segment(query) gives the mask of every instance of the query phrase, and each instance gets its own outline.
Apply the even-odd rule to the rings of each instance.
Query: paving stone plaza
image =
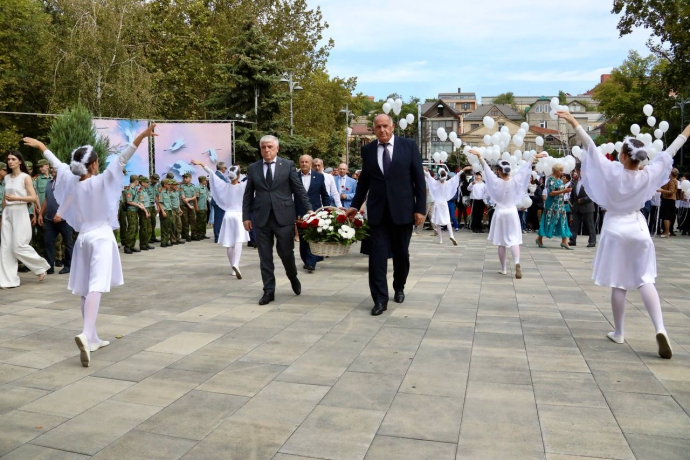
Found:
[[[610,289],[595,287],[590,278],[594,250],[579,246],[573,251],[558,250],[558,241],[546,241],[548,249],[538,249],[528,234],[522,247],[523,280],[500,275],[495,248],[487,244],[486,235],[458,233],[458,247],[440,246],[428,232],[411,240],[412,265],[403,305],[390,303],[387,313],[372,318],[367,276],[367,260],[356,245],[348,256],[328,258],[311,275],[301,269],[302,295],[294,296],[278,260],[276,301],[262,307],[257,304],[262,292],[256,250],[244,248],[241,281],[233,277],[223,248],[206,241],[122,257],[126,284],[103,296],[98,324],[99,336],[112,344],[92,354],[92,366],[83,369],[73,337],[82,330],[79,301],[66,290],[67,277],[55,274],[42,284],[22,273],[22,288],[0,292],[0,456],[6,459],[240,459],[447,460],[456,459],[686,459],[690,458],[690,238],[656,239],[659,275],[657,284],[675,357],[669,361],[657,357],[653,328],[637,292],[629,293],[625,344],[616,345],[604,336],[611,330]]]

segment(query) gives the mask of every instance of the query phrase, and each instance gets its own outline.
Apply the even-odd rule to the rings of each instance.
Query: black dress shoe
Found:
[[[569,241],[568,245],[571,246],[576,246],[576,242]]]
[[[54,266],[57,267],[63,267],[63,262],[58,260],[59,261],[55,261]]]
[[[70,272],[70,267],[65,266],[59,273],[60,274],[69,274]]]
[[[290,280],[293,292],[296,294],[294,295],[300,295],[301,293],[301,284],[297,277],[293,278],[295,279]]]
[[[124,253],[127,254],[131,254],[133,253],[131,249],[127,247],[124,248]]]
[[[247,246],[252,248],[256,248],[257,247],[256,243],[254,243],[250,241],[251,242],[248,242]]]
[[[186,239],[185,237],[186,242],[191,242],[192,240],[192,238],[191,237],[187,237]]]
[[[156,243],[162,241],[156,238],[152,238],[150,242],[151,243]]]
[[[179,242],[178,240],[178,244],[185,244],[185,241],[184,240],[180,240]]]
[[[399,290],[401,291],[396,291],[394,297],[394,301],[397,303],[403,303],[405,298],[405,295],[403,290]]]
[[[371,312],[372,316],[376,316],[380,315],[385,311],[387,310],[387,303],[376,303],[372,309]]]
[[[149,247],[147,246],[140,245],[140,250],[145,251],[149,250]]]
[[[265,292],[259,301],[259,305],[265,305],[269,303],[270,302],[275,300],[274,293],[272,292]]]
[[[305,269],[306,270],[308,266],[305,264],[303,265],[303,269]]]
[[[141,252],[141,249],[133,248],[130,249],[130,250],[135,253]]]
[[[313,272],[315,269],[315,267],[310,265],[306,265],[306,270],[310,271],[308,272]]]
[[[595,247],[595,244],[588,244],[587,246],[588,248]]]
[[[51,268],[47,270],[46,273],[47,274],[49,275],[54,274],[54,270],[55,269]]]

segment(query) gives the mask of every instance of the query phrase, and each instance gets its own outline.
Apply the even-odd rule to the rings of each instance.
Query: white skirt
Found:
[[[226,211],[219,231],[218,244],[224,247],[234,247],[236,243],[243,243],[249,241],[249,233],[244,229],[241,212],[233,211]]]
[[[596,285],[630,290],[638,288],[643,285],[655,282],[657,272],[656,267],[655,248],[648,229],[646,221],[640,212],[628,213],[606,212],[594,262],[594,268],[592,278]]]
[[[495,245],[500,246],[510,247],[522,244],[522,229],[516,207],[503,207],[497,206],[494,211],[490,226],[490,231],[487,239]]]
[[[116,240],[111,226],[105,222],[102,226],[85,233],[80,233],[74,245],[68,288],[72,290],[73,295],[85,296],[90,292],[109,292],[111,287],[124,284],[120,257]]]
[[[434,208],[433,213],[431,218],[431,222],[436,225],[440,225],[442,226],[451,224],[450,212],[449,211],[448,203],[444,201],[439,202],[434,202]]]

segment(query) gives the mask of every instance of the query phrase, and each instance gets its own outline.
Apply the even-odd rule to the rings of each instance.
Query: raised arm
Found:
[[[28,137],[24,137],[23,141],[26,146],[32,147],[40,150],[44,157],[50,162],[51,166],[57,169],[63,164],[42,142],[35,139]]]
[[[154,133],[154,129],[156,126],[155,122],[148,127],[148,128],[141,132],[127,148],[120,154],[118,158],[118,162],[121,167],[124,167],[131,158],[142,141],[146,138],[150,136],[158,136]]]
[[[677,152],[684,144],[690,137],[690,124],[684,130],[674,141],[671,145],[669,145],[665,151],[673,158]]]
[[[570,112],[560,111],[557,114],[559,118],[563,119],[572,126],[581,142],[586,150],[590,144],[594,146],[594,142],[584,129],[583,129],[579,123]]]

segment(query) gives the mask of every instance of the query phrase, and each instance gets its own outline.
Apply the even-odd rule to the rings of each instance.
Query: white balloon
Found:
[[[532,152],[533,151],[526,151],[525,153],[524,151],[523,157],[525,161],[531,161],[534,155]]]
[[[486,116],[483,118],[483,122],[484,126],[488,129],[492,129],[494,126],[495,122],[492,117]]]
[[[500,131],[501,133],[505,133],[509,134],[510,132],[508,127],[506,126],[502,126],[504,127],[501,127]]]
[[[690,189],[690,182],[689,180],[685,180],[680,183],[680,186],[683,191],[688,191],[686,190]]]
[[[559,101],[560,102],[558,97],[553,97],[550,102],[550,108],[555,111],[558,110],[559,105]]]
[[[690,200],[690,192],[688,191],[684,191],[684,199],[688,200],[689,198]]]
[[[454,132],[450,132],[448,136],[451,141],[454,142],[457,138],[457,134]]]
[[[522,128],[520,128],[517,133],[517,135],[523,138],[525,137],[526,132],[527,131]]]
[[[632,134],[636,136],[639,134],[640,134],[640,126],[637,124],[633,124],[630,128]]]
[[[668,130],[670,126],[668,122],[666,121],[662,121],[659,125],[659,129],[664,133],[666,133]]]
[[[443,127],[439,127],[437,130],[437,137],[442,137],[442,134],[445,133],[445,129]]]
[[[395,105],[395,101],[391,98],[388,98],[386,102],[392,107]]]
[[[651,145],[653,141],[652,135],[648,133],[644,133],[643,136],[643,141],[645,144],[646,145]]]
[[[610,142],[607,144],[608,148],[608,153],[611,154],[615,151],[615,144]]]
[[[656,118],[652,116],[650,116],[649,118],[648,116],[647,122],[650,127],[654,127],[656,124]]]
[[[660,129],[656,129],[654,132],[654,136],[656,139],[660,139],[663,135],[663,131]]]
[[[432,156],[433,160],[438,163],[441,158],[441,156],[440,152],[435,152]]]
[[[482,171],[482,167],[479,162],[475,163],[474,163],[472,168],[474,172],[478,172]]]
[[[521,151],[519,150],[515,150],[514,153],[513,153],[516,158],[516,159],[521,160],[523,157],[523,155]]]
[[[537,136],[539,137],[536,137],[535,142],[537,145],[538,146],[543,146],[544,144],[544,140],[541,136]]]
[[[658,152],[656,152],[653,148],[649,150],[648,154],[648,158],[651,160],[653,160],[657,154]]]
[[[523,138],[520,136],[515,135],[514,137],[513,135],[513,143],[518,147],[522,146],[523,142]]]
[[[508,160],[513,167],[515,167],[517,165],[518,161],[516,157],[514,156],[509,156]]]
[[[529,132],[529,124],[526,122],[522,122],[520,126],[521,129],[526,133],[528,130]]]
[[[399,106],[395,105],[394,107],[393,105],[393,111],[396,116],[397,116],[401,113],[401,109],[403,109]]]
[[[646,104],[643,108],[643,113],[648,117],[650,117],[652,115],[653,111],[653,106],[649,104]]]
[[[495,133],[490,137],[492,138],[492,142],[494,145],[498,145],[500,143],[500,139],[501,139],[500,133]]]
[[[614,144],[614,149],[616,152],[620,152],[622,148],[623,144],[623,142],[619,141]]]
[[[468,145],[466,145],[463,149],[463,153],[468,154],[470,149],[472,148]]]
[[[404,130],[407,128],[408,124],[406,119],[404,118],[403,118],[399,120],[399,124],[400,128]]]
[[[661,139],[655,139],[652,144],[654,148],[658,151],[663,151],[664,147],[663,142]]]
[[[486,134],[485,136],[484,134],[483,141],[486,146],[487,144],[487,146],[492,144],[492,138],[490,135]]]
[[[454,142],[454,146],[457,150],[458,149],[462,146],[462,143],[461,139],[457,138]]]
[[[415,118],[413,114],[408,114],[406,117],[406,122],[407,120],[408,124],[412,124],[414,122]]]
[[[506,161],[510,158],[510,154],[507,152],[503,152],[501,158],[503,159],[501,160],[506,160]]]
[[[442,141],[440,142],[444,142],[448,139],[448,135],[444,130],[439,137],[439,139]]]
[[[578,146],[573,146],[575,147],[572,147],[571,151],[574,157],[578,159],[581,158],[582,149]]]
[[[397,98],[394,102],[394,106],[400,107],[401,108],[403,104],[403,101],[399,98]]]
[[[384,103],[382,108],[385,114],[389,114],[390,110],[391,112],[392,106],[388,103]]]
[[[558,118],[557,114],[555,110],[551,110],[549,113],[550,118],[555,121],[555,120],[559,119]]]
[[[506,130],[504,131],[502,130],[500,134],[500,137],[503,143],[507,145],[510,141],[511,137],[509,132],[506,127]]]
[[[448,153],[444,151],[443,150],[440,154],[440,157],[441,161],[445,162],[446,161],[448,157]]]

